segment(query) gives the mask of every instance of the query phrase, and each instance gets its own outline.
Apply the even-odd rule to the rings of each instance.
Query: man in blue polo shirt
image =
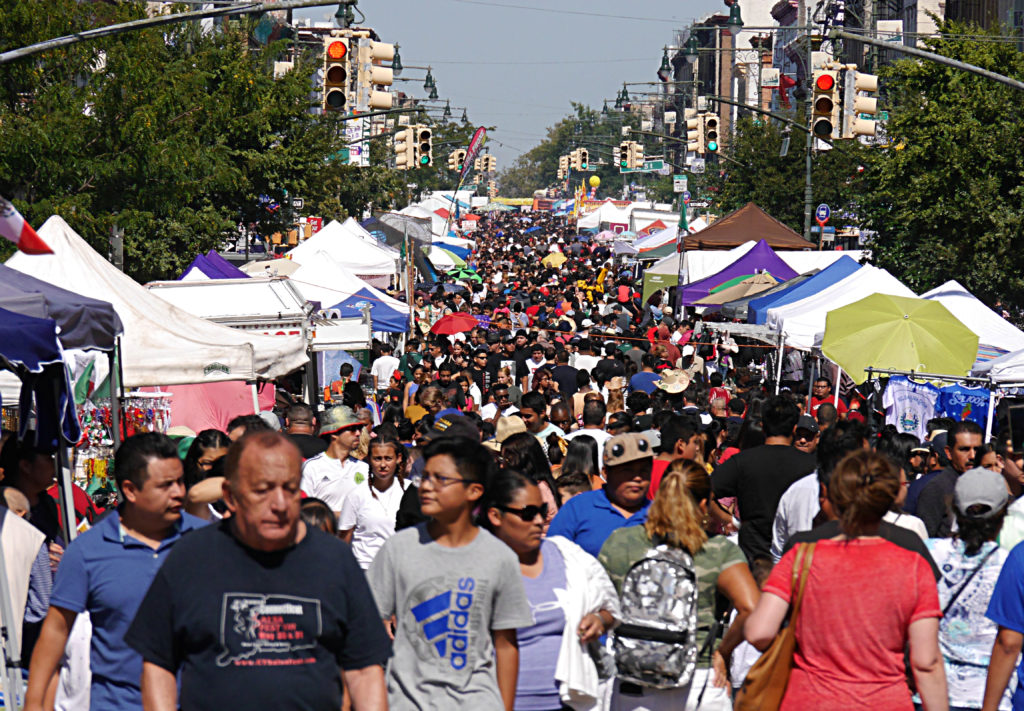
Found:
[[[644,524],[650,503],[646,497],[650,483],[653,458],[653,447],[645,436],[633,432],[612,437],[604,445],[603,460],[606,483],[602,489],[574,496],[561,508],[549,527],[548,536],[561,535],[571,540],[596,557],[605,541],[614,530],[626,526]]]
[[[148,433],[128,438],[116,452],[114,475],[124,503],[68,546],[57,572],[49,610],[32,657],[25,708],[32,711],[41,711],[47,686],[57,669],[76,615],[88,610],[93,628],[91,644],[91,709],[138,710],[142,708],[140,685],[143,658],[125,644],[123,637],[154,577],[170,550],[183,534],[206,523],[183,512],[184,494],[183,471],[175,443],[164,434]]]

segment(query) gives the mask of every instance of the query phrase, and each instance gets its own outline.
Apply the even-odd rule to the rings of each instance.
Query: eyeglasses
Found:
[[[421,484],[429,483],[438,488],[444,488],[451,484],[456,482],[469,483],[473,483],[473,481],[465,478],[444,476],[432,473],[424,472],[421,478]]]
[[[531,522],[539,515],[546,520],[549,509],[549,503],[544,503],[538,506],[532,505],[520,508],[509,507],[505,506],[496,508],[504,512],[515,514],[525,522]]]

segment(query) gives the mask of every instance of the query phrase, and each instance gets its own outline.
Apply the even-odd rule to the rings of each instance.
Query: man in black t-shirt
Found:
[[[711,475],[712,488],[716,498],[736,497],[742,523],[739,534],[739,544],[749,561],[758,556],[769,556],[774,517],[781,496],[791,484],[815,469],[815,457],[793,447],[793,437],[800,413],[795,403],[782,397],[776,397],[768,402],[762,418],[766,444],[742,451],[717,467]]]
[[[309,459],[327,450],[327,443],[315,436],[315,417],[312,409],[304,403],[296,403],[287,410],[285,418],[286,433],[289,438],[298,448],[304,459]]]
[[[364,576],[346,544],[300,521],[300,455],[295,446],[282,434],[264,431],[251,433],[232,445],[227,456],[224,498],[233,516],[182,538],[157,573],[124,640],[143,656],[142,692],[147,708],[215,709],[244,708],[293,709],[342,708],[342,676],[356,708],[385,708],[387,701],[383,669],[391,648]]]

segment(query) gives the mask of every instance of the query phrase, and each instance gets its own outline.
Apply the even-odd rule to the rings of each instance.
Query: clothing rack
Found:
[[[985,442],[991,439],[995,407],[995,398],[996,390],[1000,388],[988,376],[961,376],[929,373],[917,371],[868,367],[864,369],[868,376],[869,383],[875,374],[888,375],[902,375],[909,378],[916,377],[921,379],[957,383],[975,383],[989,388],[989,402],[985,432]]]

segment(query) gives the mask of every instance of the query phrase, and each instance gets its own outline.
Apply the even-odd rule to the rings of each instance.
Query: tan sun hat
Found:
[[[503,442],[513,435],[520,433],[524,433],[528,431],[524,421],[518,414],[513,414],[508,416],[504,416],[499,419],[496,426],[496,434],[494,438],[486,441],[483,444],[494,451],[500,451]]]
[[[662,371],[660,375],[661,379],[655,384],[658,388],[666,392],[674,394],[683,392],[689,386],[691,378],[688,372],[681,370],[667,369]]]

